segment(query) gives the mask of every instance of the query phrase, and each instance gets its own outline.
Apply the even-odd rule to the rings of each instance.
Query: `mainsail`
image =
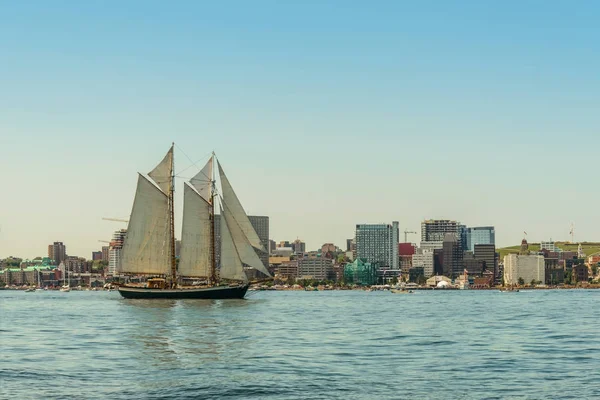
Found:
[[[170,235],[169,205],[168,196],[147,178],[140,174],[133,206],[121,254],[121,260],[118,269],[121,273],[155,274],[168,274],[170,270],[170,253],[169,249]]]
[[[189,185],[185,183],[184,188],[184,201],[180,257],[178,269],[179,276],[198,277],[209,277],[211,265],[211,205]]]
[[[250,222],[241,204],[227,178],[219,162],[217,160],[222,190],[223,202],[231,213],[231,217],[235,219],[250,244],[255,248],[261,251],[266,252],[266,251]]]
[[[243,266],[237,251],[231,234],[228,228],[228,225],[224,216],[224,209],[221,212],[220,226],[221,234],[221,254],[219,275],[221,279],[241,280],[241,281],[247,282],[247,277],[244,271]]]
[[[190,179],[190,184],[196,189],[203,199],[210,202],[211,201],[213,178],[213,157],[211,156],[207,163],[200,172]]]

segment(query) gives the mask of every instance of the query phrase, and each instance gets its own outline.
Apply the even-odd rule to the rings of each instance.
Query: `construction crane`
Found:
[[[98,242],[105,243],[111,244],[110,243],[110,241],[102,240],[98,240]]]
[[[128,219],[124,219],[114,218],[103,217],[102,220],[113,221],[117,222],[121,222],[128,223],[129,221]]]
[[[405,230],[404,232],[405,238],[404,243],[408,243],[407,239],[407,235],[410,234],[417,234],[417,232],[413,231],[409,231]]]

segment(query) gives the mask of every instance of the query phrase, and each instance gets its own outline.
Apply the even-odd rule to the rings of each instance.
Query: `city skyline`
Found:
[[[4,187],[0,210],[0,256],[43,257],[50,242],[63,241],[70,254],[87,257],[124,224],[102,221],[102,217],[128,218],[132,206],[137,172],[147,173],[173,140],[176,144],[176,171],[191,177],[190,159],[201,165],[213,149],[226,162],[228,174],[248,214],[269,216],[272,240],[301,238],[310,250],[330,241],[342,247],[357,225],[399,221],[399,230],[417,231],[424,219],[452,219],[470,226],[495,226],[497,247],[517,245],[526,230],[529,242],[569,240],[570,223],[575,224],[575,240],[598,241],[598,167],[600,90],[600,29],[596,26],[599,4],[520,3],[486,4],[463,3],[430,5],[384,2],[378,7],[340,2],[318,4],[206,4],[180,2],[178,8],[163,3],[132,2],[126,7],[103,7],[99,4],[56,3],[51,1],[37,4],[3,3],[0,10],[5,17],[0,28],[8,58],[0,67],[2,124],[0,168]],[[180,178],[176,196],[183,192]]]

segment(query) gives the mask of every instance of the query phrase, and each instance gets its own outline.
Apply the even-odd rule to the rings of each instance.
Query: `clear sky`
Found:
[[[354,236],[354,224],[399,221],[401,230],[420,231],[420,221],[427,218],[457,219],[469,226],[496,225],[498,246],[518,244],[526,230],[530,241],[567,239],[571,220],[575,225],[575,240],[600,240],[600,3],[596,1],[374,1],[366,2],[338,1],[39,1],[0,2],[0,257],[45,255],[49,242],[65,241],[68,254],[88,257],[123,224],[100,220],[103,216],[124,218],[130,214],[138,171],[149,172],[162,157],[173,140],[191,159],[204,161],[210,151],[215,150],[243,204],[250,213],[270,216],[273,240],[302,238],[311,250],[327,241],[345,247],[345,239]],[[180,151],[175,154],[178,172],[191,163]]]

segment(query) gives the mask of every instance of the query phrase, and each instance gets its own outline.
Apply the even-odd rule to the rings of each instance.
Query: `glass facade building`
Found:
[[[356,258],[363,259],[367,262],[374,264],[380,267],[386,267],[394,270],[399,268],[398,258],[399,242],[399,229],[397,220],[390,224],[360,224],[356,225]]]
[[[475,245],[478,244],[495,245],[495,228],[492,226],[488,226],[484,227],[471,227],[467,228],[466,237],[467,250],[474,252],[475,250]]]

